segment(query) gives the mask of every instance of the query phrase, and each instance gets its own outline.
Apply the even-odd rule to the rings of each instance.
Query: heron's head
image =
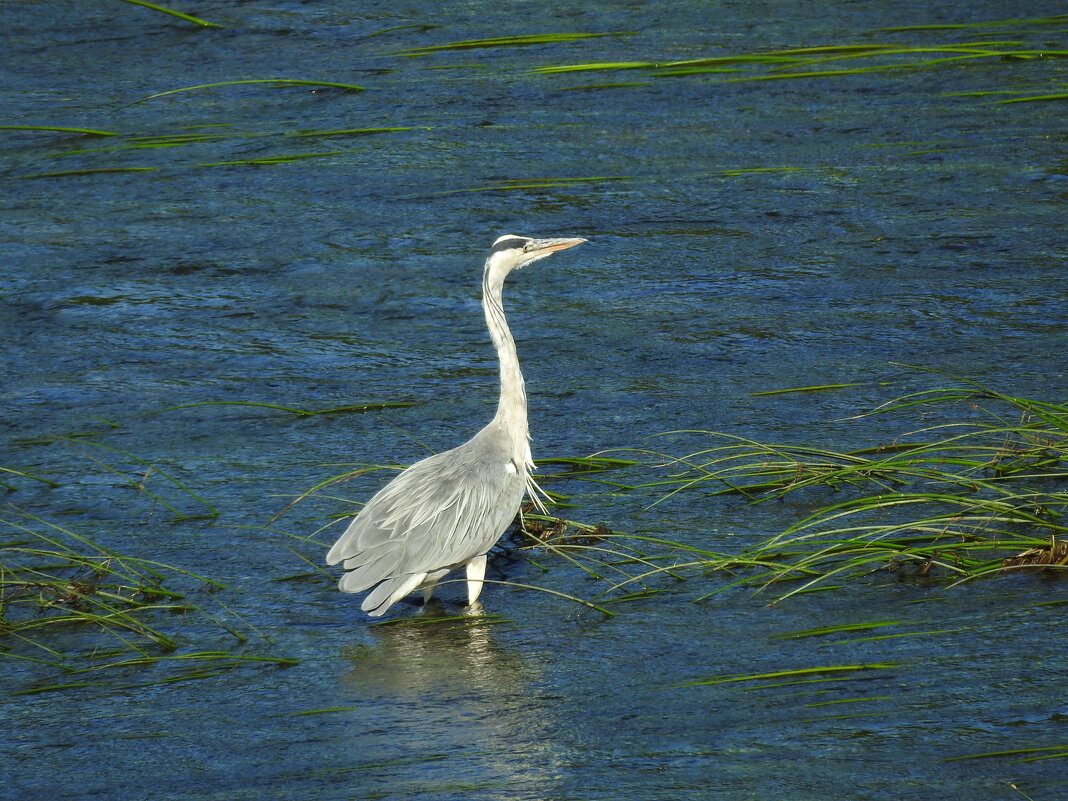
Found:
[[[486,270],[496,272],[502,277],[512,270],[519,269],[533,262],[546,257],[557,251],[569,248],[587,241],[581,238],[557,238],[537,239],[509,234],[500,237],[494,242],[486,262]]]

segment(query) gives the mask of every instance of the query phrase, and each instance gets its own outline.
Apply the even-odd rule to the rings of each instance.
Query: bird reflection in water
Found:
[[[431,602],[418,617],[405,618],[401,623],[372,626],[365,643],[348,651],[353,669],[343,678],[353,696],[362,699],[352,726],[345,728],[352,736],[351,752],[374,762],[374,772],[353,773],[352,788],[367,792],[380,786],[411,795],[447,796],[458,788],[522,788],[524,797],[553,796],[565,762],[557,739],[553,698],[539,692],[542,679],[537,670],[494,641],[500,618],[487,616],[480,602],[461,608]]]
[[[349,653],[355,665],[352,676],[364,692],[369,686],[406,695],[430,691],[438,693],[455,682],[458,693],[470,694],[473,689],[490,690],[501,687],[502,674],[514,675],[517,669],[512,659],[492,645],[491,630],[500,618],[488,616],[481,602],[461,607],[431,600],[415,618],[402,618],[369,629],[374,642],[356,647]]]

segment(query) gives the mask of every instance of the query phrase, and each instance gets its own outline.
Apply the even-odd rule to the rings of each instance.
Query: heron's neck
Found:
[[[508,326],[502,302],[503,276],[497,276],[487,269],[483,283],[483,306],[489,331],[499,358],[500,368],[500,399],[494,422],[503,425],[508,432],[513,435],[513,445],[524,463],[529,461],[527,409],[524,381],[520,368],[515,343]]]

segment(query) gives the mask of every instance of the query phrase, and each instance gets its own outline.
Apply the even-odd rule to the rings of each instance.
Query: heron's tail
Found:
[[[378,617],[385,613],[389,607],[419,587],[427,576],[426,572],[407,574],[388,579],[379,584],[364,600],[360,608],[373,617]]]

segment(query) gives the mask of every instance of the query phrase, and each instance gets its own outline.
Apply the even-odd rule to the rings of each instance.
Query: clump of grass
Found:
[[[207,586],[221,588],[220,584],[202,576],[162,563],[120,554],[80,534],[24,512],[10,510],[0,518],[0,580],[0,655],[48,663],[68,670],[76,657],[49,645],[49,630],[92,629],[111,636],[113,643],[147,657],[149,648],[167,653],[178,647],[175,639],[147,622],[161,612],[184,613],[197,609],[182,593],[163,586],[168,578],[181,576]]]
[[[97,440],[101,432],[87,431],[68,435],[21,441],[20,445],[27,446],[60,443],[68,444],[87,461],[115,477],[125,485],[148,498],[174,515],[174,521],[181,521],[218,518],[218,510],[181,480],[156,464],[120,448],[109,445]],[[0,476],[4,471],[28,478],[32,478],[58,487],[56,482],[28,474],[0,468]],[[156,491],[148,487],[149,479],[158,476],[168,490]],[[196,504],[192,509],[184,510],[180,507],[187,506],[191,503]],[[172,495],[171,490],[177,491],[178,497],[166,497]],[[107,423],[116,429],[119,424]]]
[[[841,43],[758,52],[713,54],[703,58],[680,60],[606,61],[548,65],[534,69],[535,74],[550,75],[578,73],[632,71],[653,79],[705,76],[724,83],[813,79],[898,71],[934,69],[975,61],[1017,62],[1067,57],[1068,51],[1049,45],[1049,36],[1068,19],[1065,14],[1041,18],[1006,20],[958,25],[924,25],[879,29],[868,34],[880,33],[885,40],[876,42]],[[930,41],[930,32],[944,35],[947,29],[958,35],[968,33],[984,37],[983,41]],[[1019,98],[1009,102],[1062,99],[1065,95],[1045,93],[1041,96]],[[999,30],[1012,39],[984,40]],[[899,33],[914,37],[913,41],[903,43],[896,41]],[[567,86],[560,89],[597,88],[606,84],[600,83],[585,87]],[[634,81],[631,85],[648,85]]]
[[[277,666],[291,666],[297,660],[225,650],[189,651],[177,636],[164,630],[160,622],[182,620],[181,626],[188,629],[190,620],[209,621],[213,630],[231,635],[242,646],[250,637],[194,604],[181,588],[226,589],[218,582],[175,566],[118,553],[85,536],[14,508],[0,515],[0,643],[0,657],[54,669],[64,679],[56,681],[56,673],[46,669],[41,679],[11,694],[22,695],[99,686],[115,687],[115,671],[126,677],[122,686],[134,687],[207,678],[242,666],[268,663]],[[141,677],[141,667],[160,666],[149,677]],[[241,618],[218,602],[228,617]],[[244,626],[260,634],[251,624],[241,620]]]
[[[373,136],[414,131],[413,126],[397,126],[318,130],[238,131],[221,124],[212,132],[190,132],[185,128],[161,135],[141,135],[130,132],[115,132],[51,126],[0,126],[0,130],[27,130],[104,137],[111,137],[106,145],[80,147],[53,152],[43,156],[50,161],[60,160],[69,164],[71,160],[102,159],[118,156],[139,156],[151,151],[174,150],[177,155],[173,162],[165,166],[87,166],[74,169],[52,170],[12,176],[17,179],[38,179],[90,175],[101,173],[146,173],[169,169],[186,169],[254,165],[258,166],[284,164],[320,158],[344,156],[348,150],[333,150],[322,152],[295,152],[291,149],[317,139],[350,140]],[[270,155],[221,160],[203,160],[207,154],[219,152],[220,147],[254,139],[281,151]],[[289,81],[284,83],[323,85],[323,82]],[[189,87],[152,96],[158,97],[175,92],[204,87]],[[228,85],[232,83],[265,83],[265,81],[241,81],[207,86]],[[347,86],[340,84],[324,84],[328,86]]]
[[[844,453],[804,446],[770,444],[715,432],[704,432],[715,444],[671,461],[682,469],[664,480],[644,485],[649,488],[670,489],[656,503],[680,493],[736,494],[755,504],[819,489],[845,493],[845,499],[822,506],[782,532],[734,556],[715,554],[699,566],[708,569],[758,568],[732,584],[765,586],[791,580],[796,585],[780,598],[810,590],[832,578],[839,580],[888,570],[907,575],[952,578],[958,582],[1020,570],[1062,570],[1068,567],[1068,529],[1063,516],[1068,504],[1068,406],[1018,397],[965,381],[965,386],[933,389],[895,399],[869,414],[889,414],[922,411],[923,416],[951,419],[904,433],[890,443]]]
[[[722,79],[729,82],[766,81],[825,77],[933,67],[948,63],[979,59],[1010,60],[1028,60],[1068,56],[1068,50],[1022,48],[1020,42],[992,42],[973,45],[949,43],[932,46],[912,45],[904,46],[884,43],[800,48],[759,53],[728,55],[678,61],[648,62],[594,62],[540,67],[533,70],[540,75],[600,71],[637,70],[650,76],[659,78],[722,74],[732,76]],[[838,68],[827,68],[835,62],[850,62]],[[863,62],[857,66],[850,65],[858,61]]]

